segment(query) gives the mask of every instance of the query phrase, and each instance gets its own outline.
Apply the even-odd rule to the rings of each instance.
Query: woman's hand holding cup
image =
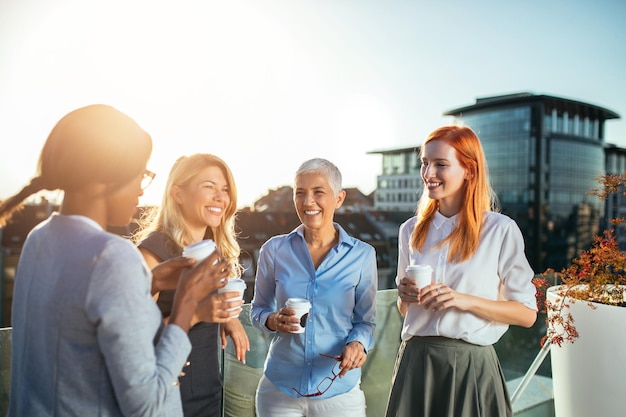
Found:
[[[419,298],[419,289],[416,280],[409,277],[405,277],[400,280],[398,287],[398,295],[401,301],[408,303],[413,303],[418,302]]]
[[[224,293],[213,292],[199,302],[192,325],[199,321],[217,323],[224,323],[239,315],[242,311],[243,299],[239,297],[239,293],[234,291],[222,292]]]
[[[298,322],[299,322],[295,314],[295,310],[290,308],[282,307],[276,314],[276,331],[283,333],[290,333],[293,331],[297,330]]]
[[[226,279],[231,273],[231,267],[228,261],[220,258],[218,251],[213,251],[210,255],[200,262],[196,262],[194,266],[183,271],[180,278],[175,295],[172,311],[169,322],[178,325],[187,332],[192,322],[197,321],[193,317],[196,312],[201,301],[205,299],[210,294],[217,291],[220,288],[226,285]]]
[[[398,286],[398,295],[405,306],[411,303],[419,303],[421,300],[421,290],[430,285],[431,285],[433,277],[433,270],[431,266],[423,264],[424,265],[407,265],[406,272],[407,276],[403,277]]]
[[[227,282],[227,278],[231,273],[231,265],[227,260],[220,258],[219,252],[215,251],[206,258],[199,262],[197,260],[193,267],[182,273],[181,278],[186,275],[184,274],[193,276],[195,280],[194,285],[196,288],[195,290],[199,300],[204,298],[210,294],[225,286]]]
[[[270,318],[270,326],[269,328],[278,332],[294,334],[304,333],[306,324],[311,306],[310,302],[306,299],[293,298],[289,298],[285,306],[275,313]]]

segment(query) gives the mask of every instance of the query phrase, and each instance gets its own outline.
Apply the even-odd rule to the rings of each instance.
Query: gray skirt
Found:
[[[440,337],[414,337],[401,344],[395,364],[390,395],[387,406],[386,417],[509,417],[513,415],[505,380],[495,351],[492,346],[477,346],[461,340]]]

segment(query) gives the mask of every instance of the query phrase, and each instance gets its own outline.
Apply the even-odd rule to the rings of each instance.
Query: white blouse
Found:
[[[399,227],[399,254],[396,284],[406,275],[405,270],[408,264],[428,264],[434,269],[433,276],[436,282],[442,283],[460,293],[465,293],[491,300],[506,300],[517,301],[536,311],[535,287],[531,281],[534,274],[525,256],[523,239],[520,229],[512,219],[502,214],[491,212],[485,214],[478,250],[470,259],[460,263],[447,261],[449,244],[433,247],[449,235],[455,227],[457,216],[448,218],[437,212],[430,226],[422,253],[409,246],[417,219],[413,216]],[[464,340],[475,345],[489,345],[498,341],[508,328],[507,324],[487,320],[470,313],[451,308],[436,312],[424,309],[421,305],[411,302],[405,317],[401,335],[403,341],[415,336],[440,336]]]

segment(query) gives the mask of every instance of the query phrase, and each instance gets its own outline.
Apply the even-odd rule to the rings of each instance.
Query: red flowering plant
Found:
[[[579,335],[570,311],[571,304],[580,301],[585,302],[593,309],[597,308],[594,303],[625,307],[626,277],[626,251],[621,250],[615,234],[616,229],[625,225],[626,219],[622,218],[610,219],[612,227],[599,236],[595,237],[591,248],[581,253],[570,265],[559,272],[549,269],[532,280],[537,290],[537,301],[539,310],[546,314],[547,333],[541,341],[542,346],[547,342],[560,346],[565,343],[573,343]],[[620,192],[626,185],[626,172],[620,175],[604,175],[597,180],[603,186],[589,193],[606,200],[610,194]],[[551,283],[560,282],[558,294],[554,301],[546,300],[546,293]]]

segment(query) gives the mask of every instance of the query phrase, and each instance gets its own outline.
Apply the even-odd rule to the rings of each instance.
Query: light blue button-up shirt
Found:
[[[303,334],[275,333],[266,360],[264,374],[275,386],[288,396],[299,397],[294,388],[304,394],[316,392],[321,381],[327,377],[332,377],[332,369],[336,361],[319,354],[340,355],[345,345],[353,341],[358,341],[368,350],[373,347],[377,284],[377,269],[375,251],[372,246],[348,235],[342,227],[335,223],[334,227],[339,231],[339,242],[328,254],[316,270],[313,264],[304,237],[304,226],[300,226],[289,234],[272,237],[262,246],[259,257],[251,315],[254,325],[266,332],[271,332],[265,325],[268,316],[283,307],[288,298],[307,298],[312,306]],[[350,370],[343,378],[337,378],[329,389],[320,398],[329,398],[349,391],[360,382],[361,368]]]

